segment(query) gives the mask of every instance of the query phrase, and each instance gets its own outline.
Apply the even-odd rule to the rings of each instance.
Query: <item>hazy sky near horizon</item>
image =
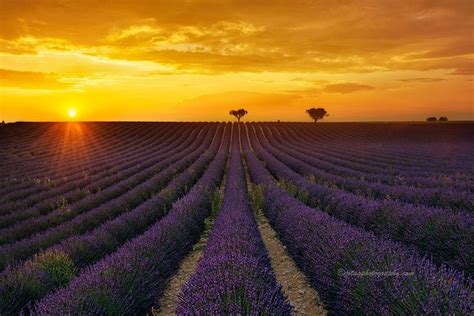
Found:
[[[446,115],[451,119],[474,119],[474,3],[470,0],[416,0],[406,1],[376,0],[310,0],[196,1],[108,0],[94,1],[24,0],[1,0],[0,5],[0,120],[66,120],[67,109],[76,108],[79,120],[229,120],[229,110],[244,107],[249,111],[248,120],[310,120],[304,110],[311,106],[324,107],[330,114],[326,121],[381,120],[422,120],[426,117]]]

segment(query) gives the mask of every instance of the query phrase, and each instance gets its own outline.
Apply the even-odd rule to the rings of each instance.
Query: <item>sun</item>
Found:
[[[70,108],[67,113],[69,118],[74,119],[77,115],[77,110],[74,108]]]

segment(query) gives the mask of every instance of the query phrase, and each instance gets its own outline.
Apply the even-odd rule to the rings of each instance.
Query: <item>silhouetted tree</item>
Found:
[[[440,117],[438,121],[445,122],[449,121],[447,120],[449,119],[445,116],[441,116],[443,117]]]
[[[330,116],[324,108],[313,108],[315,107],[306,110],[306,111],[311,118],[315,121],[315,123],[320,119],[322,119],[327,116]]]
[[[240,119],[248,113],[245,109],[239,109],[237,110],[232,110],[228,113],[231,115],[235,116],[237,119],[239,123],[240,121]]]
[[[437,121],[437,118],[435,117],[429,117],[425,120],[429,122]]]
[[[2,120],[1,124],[0,125],[1,126],[2,126],[6,125],[5,121]]]

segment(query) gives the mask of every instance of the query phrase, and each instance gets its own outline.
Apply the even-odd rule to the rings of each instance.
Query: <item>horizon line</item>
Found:
[[[49,121],[35,121],[24,120],[20,121],[4,121],[5,124],[26,123],[230,123],[238,123],[237,121],[229,120],[198,120],[194,121],[190,120],[175,121],[171,120],[167,121],[153,120],[93,120],[81,121],[77,120]],[[271,120],[247,121],[239,122],[242,123],[301,123],[320,124],[361,123],[427,123],[431,124],[442,123],[474,123],[474,119],[471,120],[468,119],[464,120],[452,120],[444,122],[442,121],[411,120],[381,120],[359,121],[318,121],[317,123],[310,121],[293,121]]]

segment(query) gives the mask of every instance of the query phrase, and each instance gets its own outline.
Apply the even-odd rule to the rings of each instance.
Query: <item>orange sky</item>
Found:
[[[67,1],[51,0],[0,0],[0,120],[66,120],[68,108],[77,108],[77,120],[229,120],[229,109],[244,107],[249,111],[248,120],[310,120],[304,110],[311,106],[324,107],[330,114],[326,121],[377,120],[422,120],[428,116],[446,115],[451,119],[474,119],[474,35],[474,3],[470,0],[417,0],[403,1],[381,0],[286,0],[220,1],[136,0]]]

